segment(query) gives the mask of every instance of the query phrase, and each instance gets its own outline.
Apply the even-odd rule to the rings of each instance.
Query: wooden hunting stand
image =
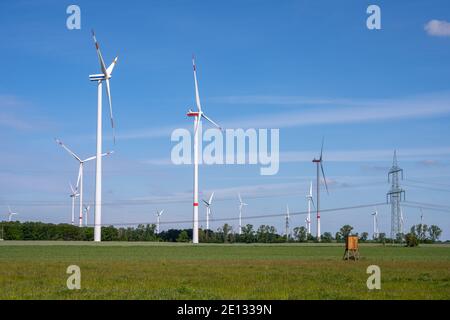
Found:
[[[343,259],[348,260],[352,259],[356,261],[357,259],[358,261],[360,256],[359,252],[358,241],[358,237],[356,236],[348,236],[346,239],[346,248]]]

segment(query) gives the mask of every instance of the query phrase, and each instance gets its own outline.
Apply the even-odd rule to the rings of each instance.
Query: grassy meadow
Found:
[[[2,241],[0,245],[0,299],[446,299],[450,299],[450,245],[425,245],[415,248],[409,248],[396,246],[362,245],[360,249],[361,261],[342,261],[344,249],[341,245],[308,244],[254,245],[225,245],[207,244],[194,246],[189,244],[145,243],[130,243],[116,242],[98,244],[82,242],[26,242]],[[366,267],[375,264],[381,268],[381,290],[368,290],[366,284],[367,278]],[[68,275],[65,271],[69,265],[78,265],[81,269],[81,290],[68,290],[66,286]]]

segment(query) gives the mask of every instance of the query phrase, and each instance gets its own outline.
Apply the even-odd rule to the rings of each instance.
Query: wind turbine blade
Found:
[[[12,212],[10,206],[8,204],[8,210],[11,215]]]
[[[209,203],[205,200],[203,198],[202,202],[203,201],[206,207],[209,207]]]
[[[92,30],[92,34],[96,49],[98,57],[100,64],[101,69],[106,78],[107,74],[108,75],[106,67],[101,53],[100,48],[95,35],[94,30]]]
[[[324,183],[326,187],[327,194],[329,194],[328,185],[327,187],[327,182],[324,171],[323,166],[321,161],[320,164],[320,165],[324,181]]]
[[[161,210],[159,214],[160,215],[162,215],[164,211],[165,210]]]
[[[213,199],[214,193],[213,191],[210,197],[208,202],[210,203],[208,204],[211,204]]]
[[[60,145],[63,148],[77,160],[80,162],[82,162],[82,160],[72,151],[66,146],[65,146],[61,140],[57,139],[55,139],[56,143]]]
[[[238,196],[240,204],[243,204],[242,199],[240,193],[238,193]]]
[[[106,79],[106,86],[107,94],[109,102],[110,112],[110,117],[111,125],[113,133],[113,137],[114,145],[116,140],[115,135],[115,130],[113,114],[112,103],[110,89],[110,84],[109,79]]]
[[[117,56],[107,69],[106,72],[107,70],[107,75],[110,76],[111,76],[113,70],[117,62],[118,58]]]
[[[114,151],[108,151],[110,152],[102,153],[101,155],[102,157],[107,156],[108,156],[114,153]],[[96,156],[91,156],[93,157],[90,157],[82,161],[85,162],[91,161],[97,158],[96,157]]]
[[[312,181],[310,181],[310,183],[309,196],[312,197],[312,187],[313,189]]]
[[[316,209],[315,203],[313,198],[311,196],[311,201],[314,209]]]
[[[324,136],[322,139],[322,143],[320,155],[320,159],[318,160],[322,161],[323,150],[324,142]]]
[[[69,182],[70,188],[72,192],[72,194],[75,194],[76,193],[74,188],[71,182]]]
[[[200,115],[202,111],[201,106],[199,94],[197,77],[196,73],[196,69],[195,58],[193,55],[192,59],[193,67],[194,80],[195,86],[195,93],[196,103],[198,110],[200,113]]]
[[[196,116],[196,120],[194,128],[194,135],[196,135],[199,127],[200,126],[200,122],[201,118],[200,116]]]
[[[79,171],[77,180],[76,189],[77,190],[78,190],[81,179],[81,175],[82,171],[81,166],[83,165],[80,163]]]
[[[208,117],[203,113],[200,115],[215,126],[220,130],[222,130],[222,129],[218,124]]]

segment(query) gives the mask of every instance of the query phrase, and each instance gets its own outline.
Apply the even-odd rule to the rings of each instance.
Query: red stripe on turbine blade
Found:
[[[198,203],[195,202],[194,201],[193,206],[198,206]]]

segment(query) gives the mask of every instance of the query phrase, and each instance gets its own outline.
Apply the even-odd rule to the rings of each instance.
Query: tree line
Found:
[[[274,226],[266,225],[260,225],[257,229],[251,224],[244,225],[240,234],[234,231],[230,224],[225,224],[215,231],[199,229],[199,241],[205,243],[272,243],[295,242],[318,242],[317,237],[307,233],[307,229],[303,226],[293,228],[288,236],[279,234]],[[54,224],[39,222],[15,222],[2,222],[0,229],[0,239],[9,240],[55,240],[78,241],[94,241],[94,227],[79,227],[68,224]],[[419,243],[432,243],[438,241],[442,233],[441,229],[435,225],[430,226],[419,224],[412,227],[408,234],[399,234],[396,239],[388,239],[385,233],[378,234],[376,238],[370,238],[368,232],[356,233],[351,225],[345,225],[335,234],[328,232],[322,233],[320,241],[325,243],[338,242],[344,242],[347,236],[356,234],[361,242],[373,242],[384,243],[388,242],[405,243],[409,245],[415,245]],[[120,227],[108,226],[102,227],[102,241],[151,241],[174,242],[190,242],[192,238],[192,229],[170,229],[156,234],[156,224],[141,224],[136,227]]]

